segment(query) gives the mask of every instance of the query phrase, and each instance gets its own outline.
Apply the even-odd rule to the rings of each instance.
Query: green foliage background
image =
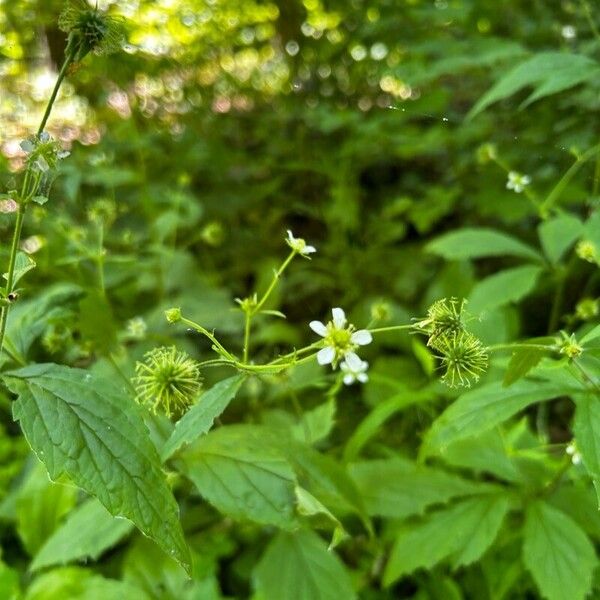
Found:
[[[38,266],[26,275],[20,299],[10,313],[8,338],[13,360],[78,366],[94,377],[93,393],[74,375],[40,373],[34,366],[5,378],[0,433],[0,598],[83,598],[312,600],[579,598],[600,596],[597,552],[600,524],[592,479],[600,480],[598,322],[599,262],[582,260],[573,249],[583,239],[600,246],[600,127],[600,36],[593,2],[322,0],[160,0],[99,3],[128,18],[128,46],[119,54],[86,60],[71,72],[47,128],[71,150],[46,204],[31,210],[24,230]],[[314,362],[280,376],[248,377],[238,391],[211,397],[212,406],[228,406],[214,428],[165,463],[193,561],[192,578],[167,555],[184,541],[138,507],[124,513],[158,545],[75,487],[99,495],[55,448],[72,435],[57,407],[47,450],[57,464],[43,467],[30,450],[13,413],[30,440],[38,434],[33,392],[41,386],[75,406],[92,406],[99,424],[119,397],[101,382],[131,378],[137,360],[155,346],[174,343],[200,360],[212,357],[208,340],[165,321],[162,311],[176,305],[238,353],[243,343],[243,317],[232,300],[265,288],[285,254],[286,229],[318,247],[312,261],[295,260],[268,304],[288,317],[257,316],[251,355],[258,363],[315,341],[307,322],[327,319],[332,306],[343,306],[354,324],[367,326],[375,304],[386,306],[382,326],[424,316],[430,303],[442,297],[468,297],[472,330],[488,345],[571,332],[586,341],[580,367],[533,352],[519,354],[507,372],[511,353],[493,355],[489,371],[472,391],[452,390],[440,383],[435,359],[417,337],[397,332],[381,335],[363,352],[371,368],[368,384],[336,389],[333,376]],[[56,24],[62,3],[52,0],[0,0],[0,159],[2,191],[11,190],[21,162],[17,142],[36,130],[66,39]],[[156,494],[150,501],[170,513],[176,509],[160,473],[159,454],[174,427],[168,420],[143,414],[151,436],[137,447],[136,466],[151,464]],[[533,184],[520,195],[506,188],[507,170],[529,174]],[[2,258],[6,263],[14,215],[0,214]],[[205,390],[234,373],[219,368],[204,370]],[[97,465],[90,464],[112,493],[112,459]],[[584,464],[573,465],[563,450],[575,434]],[[124,404],[122,419],[137,419],[137,406]],[[142,317],[148,329],[138,336],[130,320]],[[194,429],[208,432],[220,409]],[[114,444],[126,444],[127,428],[114,432]],[[3,370],[15,369],[14,361],[5,355]]]

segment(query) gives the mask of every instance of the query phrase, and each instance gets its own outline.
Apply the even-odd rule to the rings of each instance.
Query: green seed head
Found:
[[[488,358],[486,350],[480,340],[472,334],[467,332],[455,332],[437,338],[433,346],[439,354],[442,366],[446,370],[441,380],[451,387],[470,387],[473,383],[478,381],[480,376],[487,370]]]
[[[466,303],[464,299],[459,301],[457,298],[443,298],[431,305],[427,312],[427,317],[417,322],[415,326],[420,332],[429,335],[428,345],[433,347],[438,338],[447,336],[451,336],[465,331],[463,310]]]
[[[144,361],[136,363],[136,377],[132,380],[137,393],[136,398],[139,403],[147,405],[156,414],[160,408],[168,417],[175,416],[181,416],[198,398],[202,385],[199,367],[198,363],[183,352],[179,351],[174,347],[159,347],[145,354]]]
[[[69,34],[67,50],[73,52],[76,62],[80,61],[90,52],[97,54],[107,54],[121,50],[125,40],[124,25],[122,21],[101,12],[97,8],[93,8],[84,0],[69,0],[59,18],[59,26],[61,30]]]

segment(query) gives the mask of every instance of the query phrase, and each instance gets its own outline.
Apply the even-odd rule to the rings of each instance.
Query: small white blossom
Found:
[[[510,171],[508,175],[508,180],[506,185],[507,189],[513,190],[517,193],[521,193],[525,188],[527,186],[531,183],[531,179],[528,175],[524,175],[514,171]]]
[[[366,372],[368,368],[368,362],[361,360],[355,353],[349,353],[344,361],[340,364],[340,368],[344,374],[343,381],[345,385],[350,385],[357,381],[361,383],[366,383],[368,380],[368,376]]]
[[[575,442],[572,442],[567,445],[566,449],[566,453],[571,456],[571,460],[573,465],[579,465],[582,461],[582,457],[576,446]]]
[[[131,338],[138,339],[142,339],[145,337],[147,329],[147,325],[145,321],[142,317],[138,316],[131,319],[127,322],[127,333]]]
[[[17,202],[13,199],[9,198],[5,198],[0,201],[0,213],[7,214],[13,213],[18,211],[18,206]]]
[[[319,335],[324,338],[324,346],[317,354],[317,360],[320,365],[332,364],[334,369],[342,359],[354,361],[361,361],[354,351],[360,346],[369,344],[372,340],[372,334],[367,330],[356,330],[352,324],[347,325],[347,321],[344,311],[340,308],[332,308],[332,315],[333,319],[326,325],[319,321],[311,321],[309,325],[312,330]]]
[[[300,238],[295,238],[291,230],[287,230],[288,237],[286,239],[286,243],[295,251],[299,254],[303,256],[308,258],[308,255],[316,252],[316,248],[311,245],[307,245],[304,239]]]
[[[33,254],[37,252],[42,248],[44,244],[44,239],[40,236],[34,235],[24,239],[21,243],[21,248],[25,253],[29,254]]]

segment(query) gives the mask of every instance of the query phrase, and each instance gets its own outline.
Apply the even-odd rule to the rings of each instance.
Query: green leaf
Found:
[[[271,524],[286,528],[294,526],[295,489],[296,481],[294,473],[288,462],[259,426],[235,425],[218,428],[208,433],[181,454],[181,470],[195,485],[204,498],[220,511],[237,519],[251,520],[260,523]]]
[[[307,444],[314,444],[326,438],[332,430],[335,423],[336,404],[333,398],[309,411],[305,412],[302,416],[300,423],[294,425],[292,430],[295,438]]]
[[[324,521],[329,525],[333,525],[334,529],[333,535],[328,549],[330,550],[336,547],[340,542],[349,537],[341,522],[321,502],[306,490],[300,486],[296,486],[295,490],[297,503],[297,511],[301,516],[308,517],[313,517],[312,522],[313,526],[317,528],[320,524],[319,521]]]
[[[23,485],[19,490],[15,501],[17,531],[25,549],[32,556],[37,552],[57,528],[65,515],[75,506],[77,498],[77,489],[73,486],[54,483],[50,481],[43,465],[34,459],[35,463],[27,475]]]
[[[476,436],[458,440],[448,445],[443,454],[443,461],[451,465],[472,470],[478,473],[486,473],[491,474],[500,479],[513,482],[523,482],[526,477],[518,469],[518,463],[514,455],[512,446],[508,442],[505,431],[500,431],[499,427]]]
[[[106,354],[111,351],[117,340],[117,331],[115,325],[115,321],[110,303],[104,294],[92,290],[80,303],[79,310],[79,318],[78,323],[80,332],[84,339],[92,343],[94,348],[102,354]]]
[[[550,261],[554,264],[558,263],[564,254],[568,249],[583,233],[583,223],[576,217],[569,214],[563,214],[545,221],[540,224],[538,228],[538,232],[543,250]]]
[[[600,325],[597,325],[592,329],[580,340],[580,344],[584,346],[589,343],[599,338],[600,338]]]
[[[396,518],[404,518],[409,516],[422,514],[429,505],[445,503],[455,497],[472,495],[486,491],[486,484],[474,483],[453,474],[419,465],[405,459],[394,458],[385,460],[372,460],[353,464],[349,466],[350,473],[363,497],[369,515]]]
[[[576,523],[565,514],[542,501],[535,501],[528,504],[524,532],[523,559],[527,568],[531,573],[542,595],[549,600],[583,600],[589,593],[592,583],[592,574],[597,562],[594,549],[589,539]]]
[[[29,444],[48,470],[50,477],[54,480],[65,473],[78,486],[98,498],[111,514],[128,518],[145,534],[153,539],[171,556],[189,569],[189,554],[178,517],[178,507],[166,482],[155,447],[150,440],[138,406],[120,389],[111,382],[81,370],[53,364],[38,364],[5,374],[5,383],[19,397],[13,404],[13,417],[20,423]]]
[[[133,526],[128,520],[115,518],[94,498],[90,498],[69,514],[68,518],[62,526],[53,533],[35,557],[30,567],[31,571],[54,565],[63,565],[76,560],[87,559],[95,560],[105,551],[113,546],[131,531]]]
[[[50,322],[68,312],[70,304],[79,299],[83,292],[80,287],[70,284],[61,284],[51,287],[37,295],[34,300],[17,302],[11,311],[7,327],[6,343],[12,352],[25,357],[34,341],[43,333]]]
[[[393,547],[383,575],[383,584],[388,587],[402,577],[420,568],[429,569],[439,562],[450,557],[454,567],[469,564],[479,559],[493,542],[497,535],[503,520],[510,507],[509,499],[505,496],[491,494],[464,500],[454,506],[435,512],[422,522],[407,527],[400,534]]]
[[[501,382],[494,382],[464,393],[435,420],[426,435],[422,448],[423,454],[430,454],[439,450],[443,452],[444,448],[454,441],[484,432],[503,422],[531,404],[548,400],[577,390],[566,385],[549,381],[520,381],[507,388],[502,386]]]
[[[50,571],[36,578],[25,594],[24,600],[55,600],[59,599],[70,600],[152,600],[146,593],[129,583],[103,577],[87,569],[76,567],[65,567]]]
[[[261,600],[336,600],[353,600],[357,597],[346,569],[343,564],[333,552],[327,550],[325,543],[312,531],[300,530],[293,533],[281,532],[269,545],[254,573],[255,586]]]
[[[161,456],[163,461],[167,460],[185,444],[191,443],[197,438],[209,431],[213,424],[215,419],[221,415],[235,396],[245,378],[241,375],[237,375],[230,378],[223,380],[201,395],[199,400],[176,424],[173,432],[162,449]]]
[[[590,394],[588,395],[578,395],[575,400],[576,404],[576,408],[573,429],[578,449],[581,455],[583,463],[594,483],[598,499],[598,503],[600,507],[600,405],[597,398]]]
[[[22,277],[28,272],[36,267],[36,262],[27,254],[23,252],[19,251],[16,256],[14,272],[13,277],[13,287],[15,287]],[[4,273],[3,276],[6,281],[8,278],[8,273]]]
[[[467,115],[467,119],[471,119],[492,104],[510,96],[526,87],[533,86],[535,89],[521,105],[521,109],[534,101],[549,95],[565,90],[588,80],[598,77],[600,70],[598,63],[588,57],[580,55],[556,52],[546,52],[537,54],[516,66],[507,73],[487,92],[483,95]]]
[[[551,351],[533,347],[516,348],[511,357],[503,380],[503,384],[506,388],[511,385],[529,373],[534,367],[538,365],[542,358]],[[551,338],[535,338],[526,341],[526,343],[541,344],[555,341]]]
[[[492,229],[482,228],[464,228],[442,235],[425,246],[427,251],[443,257],[449,260],[458,260],[473,259],[490,256],[512,255],[541,262],[542,258],[537,251],[519,240],[506,234]]]
[[[492,311],[497,308],[513,302],[517,302],[526,296],[535,288],[538,277],[542,271],[541,267],[526,265],[501,271],[478,282],[473,289],[468,299],[468,310],[475,314],[485,311]]]

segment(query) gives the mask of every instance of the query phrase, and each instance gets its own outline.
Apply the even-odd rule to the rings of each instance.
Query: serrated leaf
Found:
[[[128,520],[115,518],[94,498],[90,498],[70,513],[63,525],[55,531],[36,555],[30,567],[31,571],[54,565],[63,565],[77,560],[88,559],[96,560],[102,553],[113,546],[133,529],[133,524]]]
[[[325,543],[312,531],[300,530],[293,533],[281,532],[269,545],[254,573],[255,586],[261,600],[299,600],[353,600],[357,597],[345,567],[333,552],[327,550]]]
[[[442,560],[451,557],[454,567],[469,564],[479,559],[494,541],[504,518],[510,507],[509,499],[505,496],[493,494],[464,500],[451,507],[436,512],[428,516],[423,522],[409,526],[401,532],[393,547],[384,572],[383,583],[388,587],[402,577],[420,568],[430,568]]]
[[[503,386],[507,387],[526,376],[534,367],[538,365],[542,358],[550,352],[550,349],[545,350],[540,348],[531,347],[517,348],[511,356],[503,381]],[[528,342],[534,343],[538,340],[528,340]]]
[[[474,495],[486,490],[486,484],[472,482],[450,473],[416,464],[406,459],[395,458],[384,460],[373,460],[356,463],[349,466],[350,473],[363,497],[369,515],[393,518],[404,518],[409,516],[423,514],[428,506],[446,503],[455,497]]]
[[[19,251],[17,254],[15,261],[15,265],[13,277],[13,289],[23,276],[28,272],[36,267],[36,262],[27,254],[23,252]],[[8,280],[8,273],[4,273],[3,276],[5,280]]]
[[[203,497],[220,511],[237,519],[249,520],[288,528],[294,525],[295,492],[296,477],[287,460],[264,433],[261,428],[247,425],[232,425],[213,430],[201,438],[181,454],[180,469],[195,485]]]
[[[562,512],[542,501],[532,501],[527,508],[524,532],[523,559],[527,568],[531,573],[543,597],[549,600],[583,600],[590,591],[592,583],[592,574],[597,562],[594,548],[586,535],[572,519]]]
[[[573,429],[577,444],[577,448],[581,455],[583,463],[594,483],[598,500],[598,504],[600,508],[600,405],[597,398],[591,395],[578,395],[575,400],[576,404],[576,408]]]
[[[583,233],[583,224],[577,217],[567,214],[563,214],[545,221],[540,224],[538,228],[538,232],[543,250],[550,261],[555,265],[559,261],[568,249]]]
[[[145,534],[158,543],[161,548],[189,570],[190,564],[189,554],[178,517],[178,507],[167,485],[156,450],[149,438],[139,408],[129,396],[111,382],[81,370],[53,364],[37,364],[4,375],[6,386],[19,397],[13,404],[13,416],[20,424],[27,440],[40,460],[44,463],[52,480],[65,473],[77,485],[93,496],[97,497],[111,514],[128,518]]]
[[[549,381],[520,381],[506,389],[501,382],[494,382],[464,393],[435,420],[425,437],[422,449],[423,454],[430,454],[439,451],[443,451],[444,447],[457,440],[483,433],[511,417],[521,410],[534,403],[548,400],[576,391],[576,388]]]
[[[129,583],[103,577],[88,569],[77,567],[65,567],[52,570],[37,577],[28,588],[23,600],[55,600],[59,599],[70,600],[135,600],[151,600],[147,594],[135,586]]]
[[[463,228],[443,235],[428,243],[426,247],[427,251],[450,260],[458,260],[473,259],[490,256],[500,256],[507,255],[521,257],[538,261],[543,260],[537,251],[519,240],[507,234],[489,228]]]
[[[161,456],[163,461],[167,460],[185,444],[189,444],[197,438],[210,430],[216,418],[220,416],[235,396],[245,378],[241,375],[236,375],[218,383],[209,390],[202,394],[199,400],[175,425],[173,432],[162,449]]]
[[[300,423],[294,425],[292,430],[295,438],[308,444],[313,444],[327,437],[331,431],[335,423],[336,404],[334,399],[331,399],[309,411],[303,413]]]
[[[600,72],[600,68],[597,62],[585,56],[558,52],[544,52],[527,59],[502,76],[498,82],[482,96],[468,114],[466,119],[471,119],[492,104],[510,96],[526,87],[533,86],[535,89],[521,105],[522,108],[541,98],[567,89],[586,81],[597,77]]]
[[[307,517],[324,517],[324,519],[329,525],[333,525],[334,529],[331,541],[328,549],[330,550],[336,547],[340,542],[349,537],[341,522],[321,502],[306,490],[300,486],[296,486],[295,491],[297,503],[297,511],[299,515]],[[319,526],[315,519],[313,519],[314,527]]]
[[[37,195],[30,199],[39,205],[43,205],[48,201],[48,197],[46,196],[41,195]]]
[[[490,311],[513,302],[517,302],[529,294],[535,287],[539,276],[542,271],[541,267],[530,265],[526,265],[498,272],[478,282],[474,287],[468,299],[468,310],[475,314],[485,311]]]

